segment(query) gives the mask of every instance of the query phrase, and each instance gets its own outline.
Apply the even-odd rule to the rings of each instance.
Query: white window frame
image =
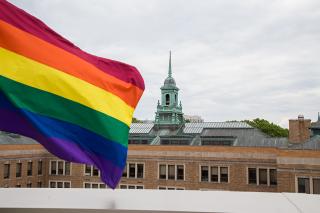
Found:
[[[92,165],[87,165],[85,163],[83,169],[84,167],[84,176],[96,177],[100,177],[101,173],[99,169],[98,168],[94,168],[98,170],[98,176],[93,176],[93,172],[94,166]],[[86,173],[86,166],[89,166],[90,168],[90,174],[88,173]]]
[[[164,189],[163,190],[170,190],[167,188],[173,188],[173,190],[185,190],[185,187],[170,186],[158,186],[158,190],[162,190],[162,189],[159,188],[166,188]]]
[[[313,194],[313,179],[320,179],[320,176],[316,176],[302,175],[296,175],[295,178],[295,192],[298,193],[299,193],[298,190],[298,178],[308,178],[309,180],[309,184],[310,190],[309,188],[310,194]]]
[[[139,185],[133,184],[119,184],[118,189],[122,190],[126,190],[129,189],[129,186],[134,186],[136,191],[137,187],[142,187],[142,189],[146,189],[144,187],[144,185],[137,184]],[[121,189],[120,187],[122,186],[126,186],[126,189]],[[140,188],[139,190],[141,190]]]
[[[199,182],[202,183],[209,183],[218,184],[216,183],[226,184],[230,183],[230,165],[224,165],[218,164],[220,165],[214,164],[200,164],[199,167]],[[223,167],[227,167],[228,169],[228,182],[221,182],[221,170],[220,168]],[[211,181],[211,167],[218,167],[218,182],[215,182]],[[201,167],[204,166],[208,167],[208,181],[201,181]]]
[[[97,188],[92,188],[93,183],[94,184],[98,184],[98,188],[96,189],[109,189],[109,188],[105,183],[101,182],[83,182],[83,189],[84,187],[85,189],[85,184],[90,184],[90,188],[86,188],[87,189],[95,189]],[[101,188],[102,183],[103,184],[105,185],[105,188]]]
[[[160,163],[159,161],[158,165],[157,178],[159,180],[165,180],[180,181],[185,181],[186,179],[186,167],[185,163]],[[168,170],[169,172],[168,168],[170,164],[171,165],[175,166],[175,178],[173,179],[168,179]],[[183,166],[184,174],[184,175],[182,180],[181,179],[177,179],[177,166]],[[166,178],[164,179],[160,179],[160,165],[165,165],[166,167]]]
[[[276,171],[276,175],[278,175],[278,171],[276,167],[267,167],[247,166],[246,169],[246,179],[247,185],[251,185],[255,186],[253,185],[261,186],[276,187],[278,184],[278,177],[277,180],[277,184],[275,185],[271,185],[270,182],[270,171],[271,169],[275,169]],[[267,169],[267,184],[260,184],[259,175],[259,169]],[[256,177],[257,183],[255,184],[249,184],[249,168],[257,169],[256,170]]]
[[[66,161],[62,160],[50,160],[49,163],[49,175],[60,176],[71,176],[72,174],[72,163],[70,162],[69,161],[70,165],[70,174],[68,175],[65,174],[65,165]],[[58,162],[62,162],[61,161],[63,162],[63,174],[58,174]],[[52,174],[51,171],[52,171],[51,168],[51,162],[54,162],[52,161],[56,161],[56,174]]]
[[[66,181],[60,180],[62,181],[58,180],[49,180],[49,183],[48,188],[52,188],[49,186],[51,186],[51,182],[55,182],[56,186],[57,186],[58,182],[62,182],[63,183],[63,187],[61,188],[66,188],[64,187],[65,183],[69,183],[70,185],[69,189],[70,188],[72,188],[71,181]],[[58,187],[54,187],[57,188],[58,188]]]
[[[145,177],[145,162],[136,162],[128,161],[126,164],[126,173],[127,175],[122,177],[122,178],[135,179],[144,179]],[[135,164],[135,177],[130,177],[129,174],[129,165],[131,164]],[[137,177],[138,171],[137,166],[138,168],[137,164],[142,164],[143,166],[143,176],[144,177],[140,178]]]

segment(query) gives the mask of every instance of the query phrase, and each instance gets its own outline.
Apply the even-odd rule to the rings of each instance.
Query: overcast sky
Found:
[[[290,118],[296,118],[299,113],[315,121],[320,107],[320,0],[314,0],[258,1],[220,0],[187,0],[137,0],[133,1],[83,0],[9,0],[11,2],[42,20],[56,31],[84,50],[100,56],[121,61],[136,66],[140,71],[145,81],[146,87],[144,94],[135,112],[135,117],[142,119],[154,119],[157,101],[160,97],[160,88],[167,75],[169,50],[172,50],[173,75],[180,90],[180,99],[183,105],[183,113],[190,115],[199,115],[206,121],[218,121],[252,119],[257,117],[264,118],[286,127]]]

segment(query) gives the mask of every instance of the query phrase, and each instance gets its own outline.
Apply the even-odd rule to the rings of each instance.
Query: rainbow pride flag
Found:
[[[101,178],[110,188],[115,188],[120,180],[126,163],[128,142],[128,134],[134,110],[144,90],[144,82],[138,70],[132,66],[119,62],[99,57],[86,53],[48,27],[41,21],[4,0],[0,0],[0,130],[17,133],[35,139],[53,154],[67,161],[95,165],[101,172]]]

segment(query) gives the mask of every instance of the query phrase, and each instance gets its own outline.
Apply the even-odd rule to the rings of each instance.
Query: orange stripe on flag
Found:
[[[134,85],[123,81],[100,70],[86,61],[66,51],[32,35],[13,26],[1,20],[0,21],[0,46],[4,48],[12,51],[31,59],[66,73],[103,89],[117,96],[130,106],[135,108],[143,92],[144,91]]]

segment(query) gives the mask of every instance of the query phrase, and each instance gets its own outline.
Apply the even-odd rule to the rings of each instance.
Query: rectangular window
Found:
[[[85,176],[91,176],[91,167],[93,167],[89,165],[85,165]]]
[[[71,182],[69,181],[49,181],[49,187],[52,188],[71,188]]]
[[[123,177],[127,178],[127,165],[126,165],[123,171],[122,177]]]
[[[209,175],[208,166],[201,166],[201,181],[204,182],[208,182],[209,180],[209,176],[208,173]]]
[[[57,188],[63,188],[63,182],[57,182]]]
[[[28,162],[27,167],[27,176],[32,176],[32,167],[33,163],[32,162]]]
[[[64,188],[70,188],[70,182],[64,182]]]
[[[96,176],[96,177],[100,176],[100,175],[99,171],[96,167],[92,166],[92,176]]]
[[[175,165],[168,165],[168,179],[174,180],[175,178]]]
[[[270,185],[277,185],[277,176],[276,169],[270,169],[269,171]]]
[[[159,179],[166,179],[166,165],[162,164],[160,165],[159,166]]]
[[[313,178],[313,194],[320,194],[320,178]]]
[[[259,168],[259,185],[267,185],[268,183],[267,169],[263,169]]]
[[[127,185],[120,185],[120,189],[127,189]]]
[[[56,175],[57,173],[57,169],[56,171],[57,166],[57,162],[55,161],[51,161],[50,164],[51,171],[50,172],[51,175]]]
[[[142,164],[137,164],[137,178],[143,178],[144,170],[144,165]]]
[[[42,169],[44,168],[42,168],[43,166],[42,160],[39,160],[38,163],[38,175],[42,175],[43,173]]]
[[[298,193],[305,193],[309,194],[310,192],[310,182],[309,178],[298,178]]]
[[[99,188],[99,184],[95,183],[93,183],[92,186],[93,189],[98,189]]]
[[[177,180],[184,180],[184,165],[177,165]]]
[[[64,167],[63,163],[65,162],[61,161],[58,161],[58,175],[63,175],[63,171]]]
[[[220,182],[226,182],[227,184],[228,180],[228,167],[220,167]]]
[[[212,166],[211,169],[211,182],[218,182],[219,181],[218,178],[218,167],[216,166]]]
[[[135,178],[136,172],[135,174],[136,171],[135,164],[131,164],[130,162],[129,167],[129,178]]]
[[[56,188],[56,182],[50,182],[49,186],[51,187],[49,188]]]
[[[16,187],[17,188],[21,188],[21,184],[17,184]]]
[[[248,183],[251,184],[257,184],[257,177],[256,168],[248,168]]]
[[[9,179],[10,177],[10,164],[4,164],[4,169],[3,173],[4,175],[4,179]]]
[[[64,169],[65,174],[66,175],[70,175],[70,162],[65,162],[65,164],[64,168],[65,170]]]
[[[27,183],[27,188],[32,188],[32,183]]]
[[[42,188],[42,182],[40,181],[37,182],[37,187],[40,188]]]
[[[22,163],[17,163],[16,166],[16,176],[17,178],[21,177],[22,173]]]

